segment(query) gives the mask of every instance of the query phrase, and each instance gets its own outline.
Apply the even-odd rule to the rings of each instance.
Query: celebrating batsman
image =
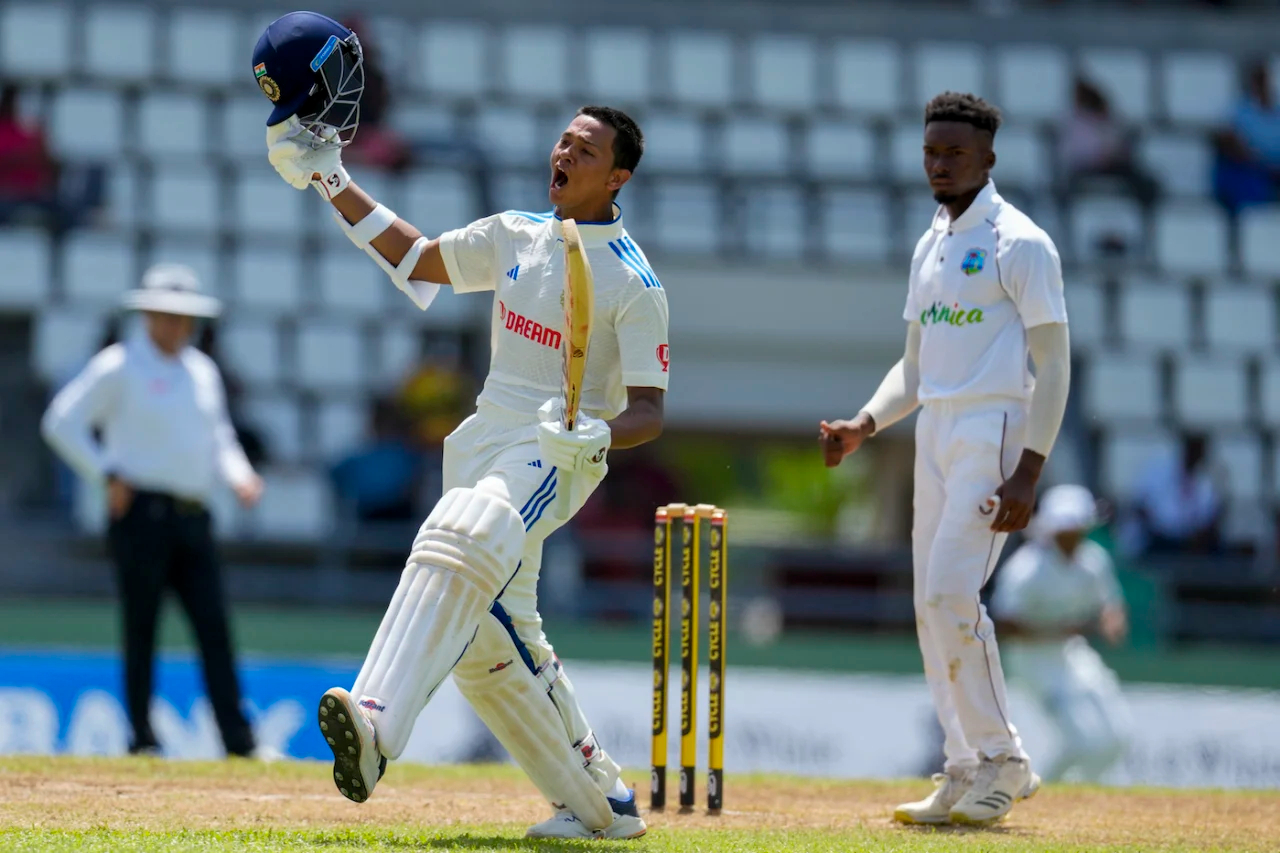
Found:
[[[1024,528],[1031,516],[1037,480],[1061,426],[1069,385],[1069,347],[1060,261],[1050,237],[997,193],[989,174],[996,161],[992,142],[1000,124],[1000,111],[977,97],[947,92],[926,106],[923,151],[926,174],[940,208],[913,253],[904,318],[908,323],[905,353],[854,419],[820,424],[820,435],[827,465],[834,466],[874,434],[922,407],[916,426],[913,539],[914,605],[925,674],[945,737],[945,773],[934,777],[939,787],[925,800],[899,806],[894,817],[904,823],[990,823],[1006,815],[1017,800],[1031,796],[1039,786],[1008,713],[1005,685],[991,620],[979,598],[1009,533]],[[1036,366],[1035,380],[1028,369],[1028,353]]]
[[[334,753],[333,779],[345,797],[361,803],[371,795],[389,760],[399,757],[424,706],[450,671],[463,695],[553,806],[556,815],[528,831],[534,837],[637,837],[646,831],[630,791],[621,783],[618,766],[597,743],[568,678],[541,629],[536,593],[544,539],[563,522],[553,508],[561,491],[568,490],[568,511],[576,513],[607,472],[606,452],[650,442],[661,433],[668,375],[667,298],[643,253],[627,234],[615,199],[643,155],[643,134],[630,116],[609,107],[582,107],[551,151],[548,213],[508,211],[430,239],[356,186],[342,165],[341,148],[356,130],[364,74],[357,35],[322,15],[296,11],[270,24],[253,53],[255,79],[275,106],[267,123],[268,159],[286,182],[299,190],[315,187],[332,205],[343,233],[372,258],[419,308],[425,310],[443,284],[461,292],[494,291],[491,368],[473,414],[446,440],[443,467],[445,493],[414,539],[401,580],[353,687],[330,689],[321,700],[318,723]],[[580,412],[570,430],[563,423],[561,346],[566,344],[564,220],[574,219],[594,278],[594,306]]]

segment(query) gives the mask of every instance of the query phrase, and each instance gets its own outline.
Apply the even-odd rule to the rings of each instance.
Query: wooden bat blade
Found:
[[[594,281],[590,264],[575,221],[570,218],[562,222],[565,260],[564,309],[565,323],[562,350],[564,368],[563,391],[565,401],[564,422],[566,428],[573,429],[579,412],[591,332],[594,306]]]

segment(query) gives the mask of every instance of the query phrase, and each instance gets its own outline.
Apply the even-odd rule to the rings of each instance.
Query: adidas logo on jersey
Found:
[[[532,467],[540,469],[544,466],[541,460],[533,460],[528,463],[528,467]]]
[[[519,269],[520,271],[520,265],[518,264],[512,268],[505,273],[506,277],[514,281],[518,280]]]

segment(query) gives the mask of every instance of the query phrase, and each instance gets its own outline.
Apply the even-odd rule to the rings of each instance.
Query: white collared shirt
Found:
[[[157,491],[204,502],[209,501],[218,476],[235,487],[250,480],[254,473],[238,442],[228,416],[222,379],[212,359],[189,345],[176,356],[165,356],[143,332],[99,352],[76,378],[57,394],[43,417],[42,432],[54,450],[86,480],[99,482],[110,472],[136,488]],[[93,441],[93,428],[102,428],[102,444]]]
[[[992,611],[998,618],[1016,621],[1029,630],[1042,628],[1049,634],[1059,634],[1061,628],[1086,624],[1096,619],[1105,607],[1122,604],[1123,596],[1109,555],[1100,544],[1084,539],[1069,558],[1052,542],[1031,542],[1018,549],[1001,569],[992,603]]]
[[[440,250],[455,292],[494,291],[490,370],[478,402],[533,416],[545,401],[562,393],[563,364],[560,349],[563,326],[564,256],[559,219],[551,212],[506,211],[440,236]],[[627,386],[668,388],[668,307],[665,292],[641,250],[627,234],[617,205],[613,222],[577,224],[594,277],[594,316],[581,405],[584,412],[607,421],[627,408]]]
[[[1052,241],[1031,219],[1004,200],[990,180],[968,209],[952,223],[945,207],[940,207],[931,226],[918,243],[912,259],[904,319],[922,324],[918,399],[922,402],[946,400],[965,401],[987,398],[1029,400],[1035,383],[1028,367],[1026,329],[1048,323],[1067,323],[1060,259]]]

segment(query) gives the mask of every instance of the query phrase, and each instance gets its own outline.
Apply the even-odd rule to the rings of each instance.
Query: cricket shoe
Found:
[[[1005,817],[1017,801],[1030,798],[1038,792],[1042,780],[1031,770],[1029,763],[1025,758],[1003,757],[992,759],[984,757],[976,773],[971,787],[950,810],[951,822],[972,825],[989,825]]]
[[[387,759],[378,751],[374,727],[348,691],[341,688],[332,688],[323,695],[319,708],[319,726],[334,756],[333,773],[335,784],[344,796],[356,803],[365,802],[385,772]]]
[[[579,838],[632,839],[641,838],[648,830],[637,809],[634,792],[630,792],[626,800],[607,798],[614,815],[614,820],[608,827],[595,831],[591,830],[575,815],[567,809],[558,809],[553,817],[530,828],[525,835],[529,838]]]
[[[932,780],[936,786],[934,791],[922,800],[899,805],[894,812],[893,819],[899,823],[917,825],[938,825],[951,823],[951,810],[971,787],[976,772],[971,768],[962,768],[932,775]]]

